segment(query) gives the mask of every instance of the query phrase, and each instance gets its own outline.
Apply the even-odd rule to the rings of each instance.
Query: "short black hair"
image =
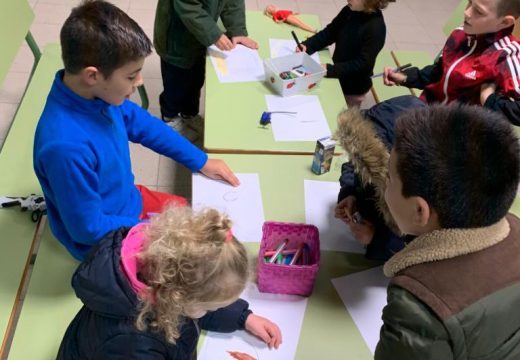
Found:
[[[440,225],[444,228],[471,228],[487,226],[495,223],[505,216],[514,201],[518,187],[520,170],[519,140],[510,124],[498,113],[489,111],[477,106],[455,104],[448,106],[436,105],[407,112],[400,116],[396,123],[394,149],[397,156],[397,172],[402,182],[402,193],[404,197],[417,196],[423,197],[437,213]]]
[[[505,16],[513,16],[516,20],[520,15],[520,0],[498,0],[497,7],[497,15],[498,17]]]
[[[60,36],[62,51],[62,57],[66,71],[73,74],[77,74],[83,69],[89,66],[95,66],[106,77],[110,77],[113,71],[131,61],[136,61],[149,55],[152,50],[152,43],[140,26],[124,12],[110,3],[100,0],[85,0],[79,6],[74,8],[62,27]]]

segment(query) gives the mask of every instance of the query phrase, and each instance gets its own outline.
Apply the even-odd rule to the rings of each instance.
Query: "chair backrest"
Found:
[[[0,85],[1,85],[23,41],[28,33],[34,18],[34,14],[30,6],[26,0],[0,0],[0,54]]]

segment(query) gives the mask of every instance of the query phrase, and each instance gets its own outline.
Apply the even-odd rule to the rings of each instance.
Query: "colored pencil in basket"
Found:
[[[304,247],[302,253],[302,265],[306,265],[310,264],[310,249],[309,247],[305,242]]]
[[[283,250],[282,253],[284,255],[293,255],[296,253],[296,249],[286,249],[288,250]],[[268,250],[264,252],[264,256],[270,257],[276,253],[276,250]]]
[[[286,239],[280,243],[277,247],[275,254],[274,253],[269,262],[270,263],[275,263],[276,259],[277,259],[278,255],[281,255],[281,253],[287,244],[288,243],[288,239]]]
[[[286,255],[288,256],[284,256],[283,264],[287,265],[291,265],[292,259],[295,257],[292,255]]]
[[[295,254],[294,255],[294,256],[289,264],[290,265],[295,265],[302,254],[302,252],[304,248],[304,244],[303,242],[299,244]]]

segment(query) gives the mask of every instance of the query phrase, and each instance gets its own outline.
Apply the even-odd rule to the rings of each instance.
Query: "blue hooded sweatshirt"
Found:
[[[134,176],[132,172],[128,141],[140,144],[158,153],[179,162],[193,171],[199,171],[207,162],[207,155],[162,122],[134,103],[126,100],[119,106],[111,105],[100,99],[88,100],[74,93],[63,84],[63,70],[57,73],[36,130],[33,153],[34,169],[44,193],[50,226],[54,235],[76,259],[82,260],[94,244],[109,232],[124,226],[129,227],[135,225],[142,210],[142,198],[134,183]]]

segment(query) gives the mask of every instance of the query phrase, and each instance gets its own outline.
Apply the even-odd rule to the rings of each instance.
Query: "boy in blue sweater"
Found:
[[[82,261],[93,246],[109,232],[124,227],[134,226],[150,212],[158,212],[168,202],[186,203],[185,199],[151,191],[142,186],[135,187],[131,166],[128,141],[138,143],[175,160],[193,171],[199,171],[209,177],[224,180],[235,186],[240,182],[223,161],[208,159],[207,155],[161,121],[127,99],[143,83],[141,72],[145,57],[151,53],[151,43],[139,25],[118,8],[105,1],[85,1],[73,10],[60,32],[64,68],[57,73],[36,131],[34,145],[34,168],[45,195],[50,226],[53,233],[75,258]]]

